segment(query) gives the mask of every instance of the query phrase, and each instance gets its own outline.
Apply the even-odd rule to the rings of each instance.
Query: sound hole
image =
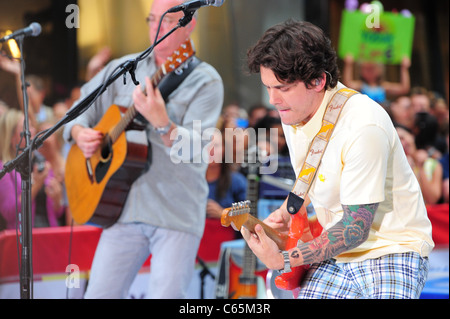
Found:
[[[109,137],[110,136],[106,136],[102,145],[100,155],[101,153],[101,160],[98,164],[95,169],[95,175],[97,183],[101,183],[102,179],[103,180],[107,173],[111,164],[111,162],[113,154],[112,143]]]

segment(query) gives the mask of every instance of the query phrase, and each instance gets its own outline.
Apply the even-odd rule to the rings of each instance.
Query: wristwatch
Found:
[[[169,131],[172,125],[172,121],[170,119],[169,122],[166,126],[162,127],[155,127],[154,130],[162,136],[163,135],[167,134]]]
[[[286,251],[281,251],[282,254],[284,259],[284,269],[278,271],[282,274],[285,273],[287,273],[291,272],[291,267],[289,257],[289,253]]]

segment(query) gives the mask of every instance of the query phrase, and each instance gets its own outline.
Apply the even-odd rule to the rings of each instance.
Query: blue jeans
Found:
[[[143,264],[150,254],[152,254],[150,269],[150,275],[148,293],[146,298],[155,299],[177,299],[186,298],[187,291],[194,272],[196,256],[201,239],[192,234],[160,228],[140,223],[125,224],[118,223],[103,231],[95,253],[87,290],[84,298],[89,299],[113,299],[126,298],[130,287]]]

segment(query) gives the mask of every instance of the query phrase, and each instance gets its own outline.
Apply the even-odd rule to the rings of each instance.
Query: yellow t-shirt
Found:
[[[380,203],[375,215],[368,239],[358,247],[335,257],[337,262],[356,262],[379,257],[388,254],[412,251],[418,252],[422,256],[428,256],[434,246],[431,235],[431,226],[418,182],[407,160],[395,129],[390,118],[383,108],[365,95],[358,94],[349,99],[342,112],[322,159],[320,167],[308,193],[320,223],[326,229],[330,228],[342,218],[343,212],[342,205],[356,205]],[[312,119],[303,126],[283,126],[294,170],[298,176],[311,142],[321,127],[323,115],[329,102],[338,89],[345,87],[340,83],[335,89],[327,91],[320,107]]]

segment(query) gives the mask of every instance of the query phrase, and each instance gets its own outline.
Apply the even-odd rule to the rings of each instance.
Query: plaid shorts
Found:
[[[418,299],[424,286],[428,273],[429,262],[427,258],[422,258],[418,253],[412,252],[387,255],[376,259],[372,259],[361,262],[349,263],[336,263],[334,259],[312,265],[302,283],[298,299]]]

